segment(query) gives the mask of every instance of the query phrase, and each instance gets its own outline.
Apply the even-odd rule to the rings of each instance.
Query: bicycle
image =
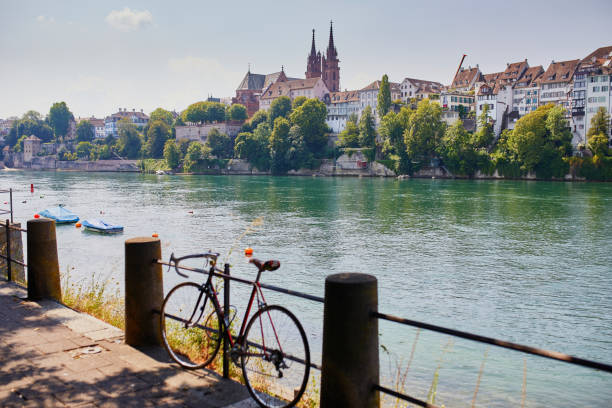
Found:
[[[301,398],[306,388],[310,369],[310,351],[304,329],[296,317],[287,309],[278,305],[267,305],[259,281],[263,271],[274,271],[280,267],[280,262],[275,260],[263,262],[257,259],[249,260],[258,270],[238,335],[234,336],[231,331],[233,318],[226,316],[218,300],[218,293],[213,284],[214,272],[223,273],[216,265],[219,253],[209,252],[178,257],[170,256],[168,272],[173,265],[179,276],[189,277],[179,270],[179,261],[192,258],[206,258],[204,269],[189,268],[189,270],[209,275],[204,283],[184,282],[175,286],[165,298],[160,312],[163,344],[173,360],[183,367],[189,369],[203,368],[213,362],[220,348],[222,340],[227,340],[230,347],[229,357],[234,364],[241,367],[244,381],[251,396],[261,406],[267,408],[293,407]],[[249,320],[254,300],[257,300],[257,310]]]

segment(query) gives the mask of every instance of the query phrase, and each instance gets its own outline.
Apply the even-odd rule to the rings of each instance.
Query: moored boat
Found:
[[[81,223],[85,230],[93,232],[108,234],[117,234],[123,232],[123,226],[111,224],[101,219],[93,219],[91,220],[85,220]]]
[[[78,216],[67,209],[63,205],[59,205],[59,206],[46,209],[38,213],[40,216],[54,220],[57,224],[68,223],[75,223],[79,220]]]

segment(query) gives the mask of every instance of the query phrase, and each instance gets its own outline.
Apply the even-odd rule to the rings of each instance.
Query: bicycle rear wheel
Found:
[[[303,394],[307,384],[310,368],[310,352],[306,336],[303,328],[295,316],[286,309],[280,306],[267,306],[256,313],[248,323],[243,340],[242,346],[241,365],[246,385],[251,395],[260,406],[270,408],[292,407],[299,401]]]
[[[168,294],[163,303],[160,317],[162,333],[163,344],[173,360],[183,367],[190,369],[202,368],[212,362],[219,350],[222,338],[219,319],[213,302],[200,285],[190,282],[185,282],[174,287]]]

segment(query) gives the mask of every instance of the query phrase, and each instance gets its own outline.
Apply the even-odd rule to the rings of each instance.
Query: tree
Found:
[[[196,123],[203,123],[208,121],[208,105],[204,102],[197,102],[188,106],[186,110],[182,113],[182,117],[183,121],[187,122]]]
[[[160,120],[164,122],[165,122],[168,127],[172,127],[174,122],[174,115],[170,112],[160,107],[151,112],[149,122],[150,123]]]
[[[599,134],[591,135],[589,138],[587,143],[589,148],[593,154],[599,157],[604,157],[610,155],[610,150],[608,146],[609,145],[609,141],[608,137],[601,133]]]
[[[587,141],[592,136],[602,134],[606,136],[610,134],[610,116],[607,112],[605,107],[600,107],[596,113],[591,120],[590,128],[587,133]]]
[[[213,128],[208,134],[206,144],[210,149],[211,154],[219,158],[231,158],[233,154],[233,150],[234,148],[232,139],[227,135],[223,133],[219,132],[219,129]]]
[[[441,120],[441,109],[439,104],[430,102],[427,98],[418,103],[416,111],[411,115],[408,127],[404,133],[404,141],[409,159],[418,162],[420,166],[426,160],[434,156],[440,139],[444,131],[444,124]]]
[[[167,140],[164,146],[164,158],[168,166],[172,169],[176,169],[179,165],[180,155],[178,148],[174,140]]]
[[[5,144],[9,146],[15,146],[20,138],[24,135],[29,136],[34,135],[41,139],[44,143],[49,142],[53,139],[53,131],[50,126],[43,122],[40,118],[38,112],[30,111],[25,114],[21,120],[14,122],[5,140]]]
[[[119,137],[117,143],[118,150],[121,155],[130,159],[138,158],[139,157],[142,145],[142,139],[135,126],[129,119],[123,118],[118,123],[118,131]]]
[[[293,100],[292,105],[292,109],[294,110],[301,106],[304,102],[308,100],[309,99],[305,96],[298,96]]]
[[[247,110],[245,106],[240,104],[232,104],[228,111],[229,117],[230,120],[235,121],[244,122],[248,117]]]
[[[101,160],[107,160],[111,158],[111,150],[109,146],[110,145],[102,145],[99,149],[98,158]]]
[[[257,127],[260,123],[269,121],[268,120],[268,114],[267,112],[263,110],[259,110],[252,116],[249,122],[244,124],[243,127],[243,131],[246,132],[253,132]]]
[[[163,155],[163,151],[166,141],[171,137],[171,132],[168,124],[164,120],[158,119],[153,122],[149,122],[149,128],[147,132],[147,141],[145,145],[145,151],[147,156],[153,158],[161,158]]]
[[[316,154],[322,152],[327,143],[327,138],[326,133],[328,129],[326,122],[327,113],[327,109],[324,103],[317,99],[309,99],[291,113],[290,117],[290,121],[294,124],[299,126],[303,137],[307,147],[310,151]]]
[[[208,122],[222,122],[226,120],[226,112],[225,105],[221,103],[217,102],[205,102],[208,106]]]
[[[395,169],[398,174],[408,174],[411,170],[411,165],[407,153],[403,135],[409,124],[411,115],[414,114],[412,110],[403,106],[399,113],[390,112],[382,118],[379,128],[379,132],[383,140],[383,147],[382,151],[384,155],[396,159],[396,164]],[[391,156],[396,156],[396,158]]]
[[[361,116],[358,127],[359,129],[359,139],[358,137],[360,147],[375,147],[376,141],[376,137],[375,120],[370,106],[366,106]]]
[[[252,165],[260,171],[265,171],[269,169],[270,162],[269,147],[269,140],[271,133],[268,123],[264,122],[259,124],[253,133],[243,132],[238,135],[235,141],[234,151],[236,157],[247,160]]]
[[[566,111],[562,106],[556,105],[548,111],[545,123],[548,132],[549,138],[555,148],[559,150],[563,156],[570,156],[572,153],[572,146],[571,142],[572,138],[572,134],[567,120],[565,116]]]
[[[339,134],[338,139],[337,146],[343,148],[355,148],[359,146],[359,129],[357,123],[357,117],[355,114],[351,114],[348,119],[346,123],[345,129]]]
[[[203,161],[207,160],[210,155],[210,149],[198,142],[191,142],[188,147],[184,162],[184,167],[187,172],[192,172],[190,171],[196,170],[196,166],[198,166]]]
[[[94,139],[95,135],[95,130],[92,124],[89,121],[85,120],[80,122],[79,122],[76,128],[77,140],[79,142],[90,142]]]
[[[489,105],[485,104],[481,114],[479,115],[478,120],[478,129],[474,133],[472,137],[472,145],[477,148],[484,147],[488,146],[493,140],[494,136],[494,132],[493,127],[489,120],[488,114],[489,110]]]
[[[391,100],[390,85],[388,79],[388,75],[384,74],[381,81],[377,98],[377,104],[378,114],[380,118],[384,117],[390,109],[391,105]]]
[[[438,150],[446,166],[452,173],[472,176],[478,170],[479,164],[480,157],[488,157],[485,152],[481,156],[472,143],[472,139],[469,133],[465,129],[462,121],[458,119],[454,124],[447,128],[445,132]]]
[[[82,159],[89,159],[93,150],[94,150],[94,146],[88,141],[82,141],[77,144],[76,151],[77,156]]]
[[[282,174],[289,170],[290,165],[287,154],[291,146],[291,142],[289,135],[291,125],[287,119],[283,117],[277,117],[274,123],[274,127],[269,139],[269,145],[271,161],[271,169],[274,174]]]
[[[69,110],[65,102],[57,102],[51,106],[48,118],[50,124],[54,132],[55,136],[59,139],[65,137],[68,132],[71,120],[74,120],[74,116]]]
[[[268,118],[271,128],[274,124],[276,118],[281,117],[287,118],[292,110],[292,104],[291,99],[287,96],[281,96],[273,100],[268,111]]]

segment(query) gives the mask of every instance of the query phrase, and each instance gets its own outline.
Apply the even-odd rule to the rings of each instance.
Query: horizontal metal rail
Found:
[[[532,347],[488,337],[434,325],[378,312],[374,312],[373,317],[389,321],[433,331],[447,334],[466,339],[517,351],[568,363],[600,370],[610,373],[612,373],[612,365],[607,364],[581,358],[557,352]]]
[[[4,255],[0,254],[0,258],[4,259],[13,263],[19,264],[20,265],[24,267],[27,267],[27,263],[26,265],[25,263],[11,258]]]
[[[321,303],[325,300],[321,297],[308,294],[267,284],[260,283],[260,287],[277,292],[282,293],[301,298]],[[214,277],[224,278],[245,284],[252,285],[256,282],[250,280],[229,275],[219,272],[213,272]],[[198,268],[179,266],[178,269],[204,274],[209,274],[208,270]],[[161,265],[172,267],[175,265],[159,260],[155,260],[155,262]]]
[[[403,400],[411,403],[421,407],[432,408],[440,408],[437,406],[429,403],[407,395],[402,394],[398,392],[380,385],[375,385],[374,388],[381,392]]]
[[[23,232],[27,233],[27,230],[25,229],[13,226],[9,226],[8,228],[12,230],[20,231]],[[5,228],[6,228],[6,225],[1,223],[0,222],[0,227]],[[2,211],[1,209],[0,211]]]

